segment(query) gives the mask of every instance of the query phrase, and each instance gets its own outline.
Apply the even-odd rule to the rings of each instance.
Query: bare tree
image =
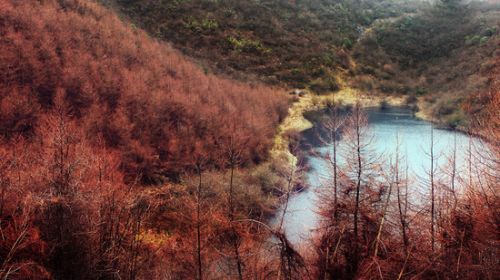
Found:
[[[242,261],[239,248],[240,237],[234,223],[235,219],[234,174],[235,170],[240,163],[241,157],[241,150],[245,143],[247,138],[237,133],[236,132],[237,127],[233,124],[229,133],[229,137],[226,149],[226,158],[229,169],[230,176],[229,180],[228,197],[228,216],[231,229],[231,239],[230,241],[233,247],[238,277],[241,280],[243,279]]]
[[[202,249],[201,238],[201,203],[202,197],[201,199],[202,191],[202,167],[203,163],[201,158],[198,158],[195,163],[196,171],[198,175],[198,183],[196,193],[196,224],[197,246],[197,276],[199,280],[203,280],[202,265],[202,258],[201,253]]]
[[[436,185],[435,181],[436,175],[436,157],[434,148],[435,144],[434,135],[434,126],[435,125],[431,124],[430,129],[430,137],[429,154],[428,152],[430,168],[426,172],[428,176],[428,181],[430,189],[430,198],[431,202],[430,217],[430,222],[431,244],[431,250],[434,254],[435,248],[435,230],[436,213],[435,209],[436,205]]]
[[[397,180],[398,183],[396,187],[397,195],[397,203],[401,232],[404,247],[405,251],[405,254],[408,254],[409,241],[408,234],[408,186],[409,182],[408,173],[408,164],[406,159],[405,174],[405,178],[403,184],[402,184]],[[401,190],[404,189],[404,192]]]
[[[323,125],[328,134],[328,140],[322,139],[323,144],[330,146],[331,148],[327,156],[331,169],[332,182],[333,190],[333,211],[334,221],[336,222],[338,218],[338,198],[339,180],[340,174],[338,160],[338,139],[341,128],[345,120],[340,114],[338,104],[334,101],[333,101],[327,105],[328,114],[328,118]]]
[[[373,178],[373,173],[377,160],[372,151],[371,152],[372,137],[369,132],[366,115],[363,111],[358,101],[353,108],[352,112],[348,118],[346,124],[345,136],[346,140],[346,161],[348,174],[353,185],[355,193],[353,224],[353,258],[352,263],[353,271],[356,271],[360,260],[359,217],[359,213],[361,208],[362,192],[362,188],[370,184]]]
[[[325,219],[318,232],[316,249],[317,255],[318,276],[322,278],[337,277],[355,277],[363,257],[367,256],[371,250],[363,250],[370,248],[378,247],[376,238],[380,239],[384,222],[378,223],[377,217],[385,218],[388,204],[386,199],[387,189],[382,183],[383,174],[380,155],[374,151],[373,137],[368,126],[367,116],[358,102],[342,123],[343,140],[341,157],[342,161],[342,168],[336,161],[336,168],[330,168],[330,172],[337,172],[337,181],[333,180],[338,189],[333,188],[320,194],[320,205],[332,205],[332,201],[337,201],[337,205],[321,207],[320,213]],[[391,184],[388,197],[389,201],[394,187]],[[337,123],[330,127],[338,129],[341,124]]]
[[[332,264],[335,260],[346,227],[340,225],[341,212],[339,208],[340,200],[339,195],[341,185],[345,178],[339,163],[339,141],[341,130],[345,122],[345,118],[340,111],[339,104],[333,100],[327,103],[326,109],[326,119],[322,121],[319,133],[317,135],[320,143],[329,149],[325,155],[318,154],[317,156],[323,158],[328,165],[329,169],[325,183],[325,187],[321,188],[318,194],[319,202],[318,214],[322,216],[324,220],[317,230],[319,242],[316,247],[319,265],[322,267],[318,273],[320,278],[327,278]]]
[[[399,133],[396,136],[396,149],[394,155],[394,162],[390,160],[391,163],[389,169],[389,177],[387,181],[388,186],[388,190],[385,202],[383,206],[382,215],[379,225],[375,242],[374,251],[374,258],[376,259],[378,255],[378,251],[382,232],[390,202],[393,189],[399,190],[399,187],[401,183],[400,172],[400,144]]]
[[[457,194],[457,188],[456,184],[459,178],[458,179],[457,160],[457,131],[456,133],[455,131],[454,136],[453,146],[451,154],[448,158],[448,164],[446,172],[449,178],[449,186],[448,190],[452,197],[453,201],[453,205],[451,209],[454,210],[456,207],[458,201]],[[448,201],[448,194],[446,197]]]
[[[252,219],[235,220],[241,222],[250,222],[258,224],[268,231],[273,238],[272,252],[277,248],[277,268],[272,270],[276,274],[276,278],[289,280],[296,279],[306,279],[311,277],[307,273],[307,267],[305,261],[299,252],[295,248],[286,235],[285,228],[286,217],[289,212],[289,204],[290,200],[295,193],[295,185],[301,181],[301,165],[300,160],[295,159],[289,162],[287,159],[283,169],[279,171],[280,175],[284,178],[286,182],[283,186],[277,187],[276,191],[282,194],[280,199],[281,205],[278,218],[272,225],[265,224],[260,221]],[[297,146],[292,144],[290,148],[292,154],[296,154]]]
[[[298,277],[294,277],[294,273],[298,276],[301,274],[298,270],[306,268],[303,260],[299,253],[295,250],[293,246],[287,238],[283,228],[288,210],[289,202],[291,197],[294,193],[294,186],[300,179],[300,169],[301,163],[295,159],[287,165],[287,169],[285,172],[286,185],[284,190],[280,190],[283,192],[283,201],[281,213],[277,228],[273,230],[273,234],[279,241],[279,252],[280,256],[279,258],[278,279],[287,279],[285,280],[297,279]],[[296,144],[290,147],[292,154],[296,154],[298,148]]]

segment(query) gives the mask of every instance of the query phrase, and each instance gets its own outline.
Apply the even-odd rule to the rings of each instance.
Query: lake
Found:
[[[436,128],[429,122],[415,118],[412,110],[401,107],[391,107],[383,109],[375,108],[367,108],[366,112],[370,132],[373,138],[373,150],[383,158],[385,163],[389,163],[389,158],[394,158],[397,140],[399,137],[400,149],[400,154],[407,159],[409,181],[412,192],[412,199],[417,200],[422,199],[425,194],[429,192],[423,180],[428,177],[426,171],[430,169],[430,160],[429,153],[432,133],[434,140],[434,151],[438,177],[443,182],[449,182],[449,178],[440,169],[448,164],[456,146],[456,164],[458,173],[465,181],[468,173],[468,162],[469,146],[475,149],[482,146],[482,141],[476,138],[471,138],[466,134],[455,131]],[[306,159],[308,167],[304,179],[309,187],[305,190],[291,196],[285,216],[283,228],[290,241],[296,246],[304,244],[310,239],[312,231],[317,227],[319,217],[317,213],[318,191],[325,187],[329,187],[329,164],[323,156],[330,151],[331,147],[320,144],[314,128],[303,133],[303,147],[308,145],[312,148],[307,149]],[[339,149],[341,151],[344,140],[340,136]],[[458,190],[460,185],[461,178],[457,178],[456,183]],[[275,218],[276,222],[283,215],[282,211]],[[314,126],[319,127],[317,119]],[[339,159],[341,165],[343,160]]]

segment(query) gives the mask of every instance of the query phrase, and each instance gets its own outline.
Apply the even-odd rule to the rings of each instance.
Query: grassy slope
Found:
[[[413,6],[402,9],[398,3],[405,1],[329,1],[317,0],[295,1],[232,1],[228,0],[220,1],[193,0],[177,1],[128,0],[116,0],[115,2],[128,17],[155,36],[170,41],[185,53],[203,60],[212,68],[236,75],[243,72],[247,75],[251,73],[270,83],[282,83],[296,87],[310,87],[317,92],[336,90],[338,86],[335,76],[338,72],[347,71],[351,66],[348,53],[363,28],[369,25],[373,20],[397,15],[403,11],[412,10]]]
[[[356,76],[352,84],[363,91],[379,92],[386,95],[408,95],[410,103],[416,102],[420,108],[419,116],[430,119],[434,119],[451,126],[467,125],[468,116],[464,113],[464,106],[474,106],[478,109],[479,104],[470,103],[469,95],[485,90],[489,83],[487,75],[493,64],[493,57],[498,56],[500,6],[473,5],[467,9],[455,10],[432,7],[427,7],[417,14],[405,16],[397,20],[377,23],[370,33],[366,34],[354,48],[354,56],[357,63]]]

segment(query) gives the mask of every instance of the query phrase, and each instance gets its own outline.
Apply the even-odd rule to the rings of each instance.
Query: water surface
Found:
[[[434,142],[435,165],[443,168],[448,165],[456,147],[456,158],[458,173],[462,175],[467,174],[469,145],[476,147],[481,146],[479,139],[471,139],[465,134],[455,131],[435,128],[431,123],[416,118],[410,109],[397,107],[383,109],[377,108],[370,108],[366,110],[370,132],[373,138],[373,150],[384,159],[387,165],[390,157],[394,158],[396,143],[400,142],[400,155],[407,159],[409,177],[411,182],[409,187],[413,189],[414,198],[423,197],[428,191],[424,182],[427,178],[427,172],[430,168],[430,158],[429,154],[431,143],[431,133],[433,134]],[[283,226],[287,237],[296,245],[302,244],[310,238],[312,232],[317,226],[319,218],[317,212],[318,196],[318,190],[328,185],[329,175],[329,165],[323,157],[332,148],[319,144],[312,130],[304,133],[306,141],[313,147],[306,159],[310,168],[305,175],[305,179],[309,186],[307,190],[292,196],[289,203]],[[444,171],[438,179],[443,180],[449,180],[449,176],[445,176]],[[341,151],[344,140],[340,139],[339,146]],[[456,184],[460,185],[457,179]]]

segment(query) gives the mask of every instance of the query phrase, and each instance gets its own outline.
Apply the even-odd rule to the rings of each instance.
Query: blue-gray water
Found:
[[[467,173],[469,144],[476,149],[482,145],[480,139],[471,139],[463,133],[435,128],[428,122],[417,119],[409,109],[395,107],[382,110],[375,108],[367,109],[369,129],[373,137],[373,148],[377,154],[381,154],[387,163],[389,158],[394,157],[397,142],[399,137],[400,149],[400,155],[404,156],[407,160],[412,198],[416,200],[427,192],[424,180],[427,176],[426,170],[430,169],[430,158],[428,154],[431,141],[431,130],[434,135],[434,152],[437,159],[436,166],[443,168],[448,164],[456,142],[456,159],[458,174],[465,177]],[[322,156],[332,148],[323,146],[313,148],[313,153],[306,157],[310,168],[305,175],[305,180],[309,185],[309,189],[293,195],[290,199],[284,221],[284,231],[293,244],[298,245],[309,239],[318,222],[317,208],[318,200],[318,190],[323,187],[328,187],[329,171],[329,165]],[[446,183],[449,177],[441,173],[438,179]],[[341,151],[344,139],[339,142],[339,149]],[[455,183],[460,186],[459,177]],[[309,140],[314,143],[314,138]],[[280,219],[280,213],[276,219]]]

